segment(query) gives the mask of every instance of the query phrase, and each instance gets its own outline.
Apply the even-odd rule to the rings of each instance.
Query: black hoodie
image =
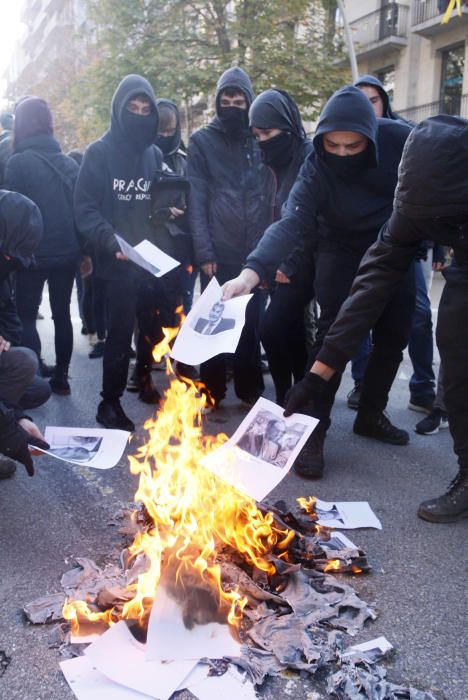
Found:
[[[263,278],[268,276],[302,236],[310,237],[318,250],[339,250],[361,256],[375,240],[381,227],[391,214],[394,190],[397,182],[398,167],[404,144],[411,130],[408,126],[388,119],[377,120],[369,100],[361,91],[352,86],[345,86],[334,94],[324,107],[313,142],[315,150],[306,160],[286,203],[280,220],[268,228],[258,246],[248,258],[246,266],[256,271]],[[323,134],[332,131],[353,131],[364,135],[369,139],[365,154],[339,158],[339,165],[349,167],[351,172],[337,172],[326,158],[322,140]],[[358,158],[358,166],[352,171],[350,158]]]
[[[272,183],[271,173],[262,163],[260,152],[254,138],[248,128],[236,134],[229,133],[217,114],[207,126],[200,129],[191,136],[188,146],[187,172],[191,185],[189,208],[189,220],[197,263],[217,262],[236,265],[244,262],[247,255],[255,246],[267,226],[273,220]],[[218,108],[220,92],[226,88],[236,88],[244,93],[249,107],[254,97],[250,79],[242,69],[236,67],[228,70],[219,79],[216,90],[216,104]]]
[[[343,305],[325,340],[317,359],[340,371],[359,348],[361,340],[373,326],[411,264],[422,241],[428,239],[453,248],[456,262],[444,272],[448,281],[457,282],[457,277],[468,275],[468,181],[466,174],[468,159],[468,120],[446,115],[440,115],[422,122],[414,128],[406,143],[402,157],[392,216],[383,228],[376,243],[367,251],[355,279],[350,295]]]
[[[276,128],[289,135],[289,139],[286,143],[289,156],[286,163],[281,157],[281,163],[277,164],[273,162],[269,165],[275,178],[275,207],[274,216],[275,220],[280,219],[282,206],[287,200],[289,194],[304,161],[313,150],[313,145],[306,135],[299,110],[295,102],[287,92],[277,89],[268,89],[257,96],[251,106],[249,113],[249,123],[251,128],[267,129]],[[304,270],[304,265],[309,263],[309,257],[305,252],[304,244],[300,244],[281,264],[279,268],[286,276],[291,277],[297,273],[299,269]]]
[[[186,175],[186,157],[185,148],[182,142],[180,116],[179,110],[176,104],[168,99],[161,98],[156,100],[156,104],[158,109],[162,106],[169,107],[173,112],[176,119],[176,129],[174,135],[170,137],[164,137],[164,143],[158,135],[156,140],[156,144],[160,149],[163,155],[164,163],[175,173],[179,175]]]
[[[132,245],[136,245],[144,239],[152,240],[152,229],[149,219],[151,213],[150,184],[155,171],[162,168],[162,154],[154,144],[157,133],[158,122],[155,95],[149,82],[139,75],[128,75],[119,84],[112,99],[110,128],[101,138],[91,144],[86,150],[80,170],[75,192],[75,214],[78,228],[88,241],[95,253],[97,261],[97,272],[103,279],[117,279],[123,274],[137,274],[138,270],[132,263],[116,260],[115,255],[119,248],[113,233],[117,233]],[[126,108],[127,102],[138,95],[145,95],[151,103],[152,125],[143,144],[134,144],[129,138],[126,119],[130,113]],[[130,115],[133,122],[139,118],[135,115]],[[147,123],[147,117],[139,117]]]

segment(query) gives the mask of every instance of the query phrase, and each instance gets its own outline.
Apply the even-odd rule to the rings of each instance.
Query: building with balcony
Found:
[[[448,23],[442,24],[442,19],[448,6],[448,0],[403,0],[399,3],[380,0],[346,0],[346,9],[352,32],[359,72],[373,74],[381,80],[391,97],[393,108],[404,117],[417,121],[442,112],[468,117],[468,74],[465,68],[468,61],[467,51],[468,41],[468,0],[462,0],[461,16],[453,9]]]

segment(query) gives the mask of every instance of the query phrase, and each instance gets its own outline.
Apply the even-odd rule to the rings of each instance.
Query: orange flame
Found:
[[[224,590],[221,579],[221,569],[217,561],[218,554],[227,547],[241,554],[246,561],[271,575],[276,571],[266,555],[274,548],[285,550],[294,536],[294,531],[276,529],[272,513],[262,514],[253,499],[242,494],[201,465],[201,459],[228,440],[225,435],[203,436],[201,414],[207,399],[193,382],[182,382],[172,378],[163,403],[156,417],[147,421],[144,426],[148,433],[147,441],[129,458],[131,472],[139,476],[139,486],[134,499],[143,503],[154,525],[144,532],[138,532],[130,548],[130,559],[144,555],[149,567],[129,589],[135,596],[123,605],[122,611],[114,609],[101,613],[92,612],[84,601],[68,601],[64,614],[72,623],[72,629],[76,633],[83,618],[105,620],[108,624],[120,617],[143,620],[151,609],[162,573],[172,572],[173,582],[183,589],[195,583],[215,593],[220,606],[229,610],[228,623],[237,624],[247,601],[237,589]],[[168,351],[172,329],[166,329],[162,347],[155,348],[154,356],[159,357]]]

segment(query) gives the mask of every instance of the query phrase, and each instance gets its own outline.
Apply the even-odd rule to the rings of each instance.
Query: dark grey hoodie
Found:
[[[154,145],[158,127],[157,110],[154,92],[147,79],[137,75],[128,75],[121,81],[112,99],[110,128],[103,136],[88,147],[83,159],[75,191],[75,213],[77,226],[96,255],[98,274],[105,279],[117,279],[123,274],[137,274],[137,267],[131,263],[115,260],[115,254],[119,248],[113,233],[117,233],[133,246],[145,239],[151,240],[154,233],[149,221],[151,212],[150,185],[155,172],[162,167],[162,154]],[[126,108],[127,102],[138,95],[145,95],[151,103],[151,119],[131,114]],[[129,138],[138,131],[139,119],[141,123],[140,135],[144,131],[144,138]],[[137,125],[134,132],[131,127],[132,123]]]

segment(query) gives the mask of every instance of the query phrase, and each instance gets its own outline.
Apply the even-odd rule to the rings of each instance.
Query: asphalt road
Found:
[[[387,665],[390,680],[432,691],[437,700],[466,700],[468,693],[466,603],[466,545],[468,521],[452,525],[435,525],[421,521],[414,515],[419,501],[440,494],[457,471],[448,430],[433,436],[417,436],[412,429],[421,416],[407,410],[409,363],[405,360],[392,390],[388,412],[396,424],[412,432],[409,446],[391,447],[352,434],[353,412],[346,407],[345,399],[351,383],[348,376],[339,391],[333,417],[334,421],[326,446],[327,473],[320,482],[305,482],[290,472],[273,494],[292,503],[296,497],[314,495],[327,500],[368,500],[382,522],[383,530],[349,531],[350,538],[366,550],[374,572],[351,581],[363,598],[376,607],[380,617],[366,628],[358,642],[384,634],[397,650]],[[60,578],[77,556],[88,556],[101,564],[114,559],[121,546],[120,536],[109,522],[122,504],[132,500],[137,484],[124,457],[116,468],[102,472],[79,468],[44,457],[36,460],[37,474],[30,480],[21,465],[14,479],[0,483],[0,647],[11,660],[2,677],[0,668],[0,698],[7,700],[70,700],[74,697],[62,677],[57,650],[48,648],[49,627],[26,624],[21,609],[26,602],[60,590]],[[79,321],[75,318],[76,346],[71,368],[72,395],[68,397],[55,396],[34,414],[38,425],[96,426],[94,419],[100,383],[100,360],[89,360],[87,340],[79,334]],[[293,675],[269,682],[262,690],[263,697],[317,700],[325,696],[320,685]],[[210,423],[210,430],[232,432],[246,413],[230,393],[221,412]],[[127,392],[123,405],[139,427],[139,436],[143,435],[142,423],[153,411]],[[42,307],[47,319],[39,322],[46,361],[53,362],[50,313],[46,301]],[[271,380],[267,376],[266,397],[273,398]],[[166,381],[161,373],[155,374],[159,386]],[[438,295],[440,284],[435,284],[434,297]]]

